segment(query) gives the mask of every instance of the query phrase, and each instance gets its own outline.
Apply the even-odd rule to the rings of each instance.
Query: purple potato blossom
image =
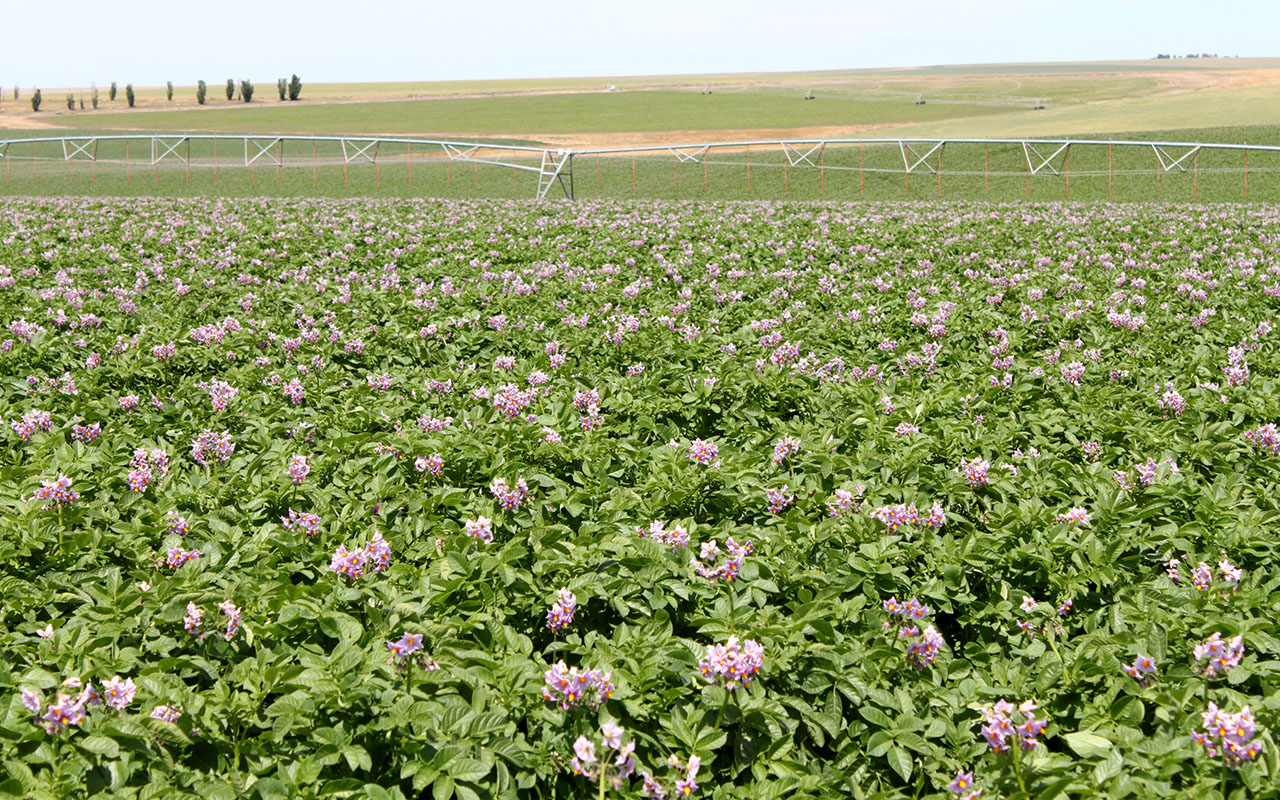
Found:
[[[712,645],[708,646],[705,656],[699,663],[699,669],[702,676],[715,684],[731,690],[748,687],[763,667],[764,648],[757,642],[749,639],[741,642],[737,636],[731,636],[725,644]]]

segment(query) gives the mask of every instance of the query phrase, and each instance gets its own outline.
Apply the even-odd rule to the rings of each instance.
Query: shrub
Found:
[[[286,100],[287,87],[288,85],[286,79],[282,78],[277,78],[277,88],[280,102]]]
[[[95,85],[91,90],[91,100],[92,108],[96,110],[99,105],[99,94]]]
[[[75,98],[73,93],[68,93],[66,96],[66,102],[68,110],[75,110]]]
[[[295,101],[299,99],[302,87],[302,83],[297,75],[293,73],[288,85],[288,99],[291,101]]]
[[[226,85],[225,94],[228,101],[234,100],[235,92],[235,83],[233,79],[228,79]]]
[[[135,94],[131,83],[126,85],[125,91],[127,103],[130,108],[133,108],[135,103]]]
[[[31,98],[32,110],[37,113],[41,104],[41,91],[37,88]]]
[[[167,81],[166,84],[166,92],[168,101],[172,101],[173,97],[173,85],[171,81]]]
[[[205,80],[199,80],[197,85],[196,98],[199,105],[203,105],[206,103],[207,93],[207,86]]]
[[[111,81],[109,89],[109,101],[114,102],[116,98],[117,94],[117,84],[115,81]]]
[[[253,83],[246,79],[240,82],[240,91],[242,100],[246,103],[251,102],[254,91]]]

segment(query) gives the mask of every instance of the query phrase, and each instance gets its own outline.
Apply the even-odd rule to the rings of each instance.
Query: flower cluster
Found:
[[[1229,640],[1223,641],[1220,633],[1216,632],[1196,646],[1193,651],[1195,661],[1194,670],[1208,679],[1224,677],[1235,667],[1239,665],[1244,655],[1243,635],[1239,635]]]
[[[1131,664],[1123,665],[1123,669],[1126,674],[1137,681],[1139,685],[1145,687],[1158,680],[1158,669],[1153,659],[1140,653]]]
[[[87,425],[73,424],[71,434],[71,440],[86,443],[91,443],[97,440],[101,433],[101,426],[98,422]]]
[[[702,675],[716,685],[720,685],[727,689],[747,688],[763,666],[763,647],[754,640],[747,640],[740,643],[737,636],[731,636],[725,644],[708,646],[705,656],[699,663],[699,668]]]
[[[1280,456],[1280,431],[1274,423],[1269,423],[1244,433],[1244,438],[1253,445],[1263,451],[1273,456]]]
[[[357,578],[364,576],[367,567],[371,572],[383,572],[388,568],[391,551],[390,547],[379,532],[375,534],[365,547],[350,551],[340,545],[336,550],[331,560],[330,570],[344,577]]]
[[[306,393],[301,381],[295,378],[282,386],[282,394],[294,405],[300,405],[305,398]]]
[[[536,393],[532,390],[523,390],[516,384],[510,383],[500,386],[495,392],[492,399],[492,405],[498,412],[507,417],[513,419],[519,418],[532,403]]]
[[[59,689],[67,690],[58,694],[56,700],[45,709],[43,698],[35,691],[28,689],[21,690],[21,700],[24,707],[36,717],[34,721],[38,724],[43,723],[46,733],[50,735],[58,734],[72,726],[77,726],[85,720],[86,706],[102,704],[101,698],[91,683],[85,684],[78,678],[73,677],[64,681]],[[132,687],[131,679],[127,684]]]
[[[492,543],[493,539],[492,520],[482,515],[477,518],[467,520],[465,524],[465,532],[469,537],[485,543],[486,544]]]
[[[1079,362],[1073,362],[1069,364],[1062,365],[1060,369],[1063,380],[1068,384],[1075,387],[1079,387],[1086,369],[1085,365]]]
[[[204,628],[205,611],[197,606],[194,602],[189,602],[186,609],[186,614],[183,619],[185,631],[197,637],[200,642],[206,639],[212,632]],[[228,618],[222,637],[226,641],[230,641],[238,634],[241,624],[241,609],[228,600],[218,605],[218,611]]]
[[[135,492],[145,492],[152,483],[169,474],[169,457],[163,449],[156,449],[148,450],[139,448],[134,450],[127,478],[131,490]]]
[[[529,493],[529,488],[524,478],[518,478],[514,488],[509,486],[504,478],[496,478],[491,483],[489,489],[501,507],[507,510],[513,510],[521,506]]]
[[[865,487],[861,484],[857,484],[853,491],[842,489],[836,489],[826,503],[829,517],[837,518],[859,513],[862,507],[861,498],[865,491]]]
[[[33,410],[24,414],[21,420],[11,421],[10,425],[23,441],[29,441],[35,432],[46,432],[50,430],[52,423],[51,413],[45,411]]]
[[[581,413],[589,413],[591,409],[598,408],[602,401],[601,397],[598,391],[593,389],[584,392],[580,391],[575,393],[572,400],[573,407]]]
[[[882,602],[882,609],[892,616],[901,616],[910,621],[920,620],[932,613],[932,609],[928,606],[920,603],[917,598],[913,597],[905,602],[898,601],[895,595]],[[890,623],[885,623],[887,629]]]
[[[621,741],[625,731],[613,721],[606,721],[601,727],[603,753],[598,755],[595,743],[585,736],[579,736],[573,747],[575,755],[570,761],[570,766],[575,775],[582,775],[593,782],[602,782],[602,792],[605,785],[611,785],[616,789],[620,788],[623,781],[631,776],[635,769],[634,757],[635,741],[631,740],[624,745]]]
[[[976,458],[970,461],[961,460],[961,470],[970,487],[976,487],[988,484],[988,474],[990,467],[989,462],[984,459]]]
[[[216,411],[222,411],[226,409],[232,399],[238,396],[239,390],[225,382],[220,380],[214,380],[206,384],[202,383],[199,387],[209,392],[212,408]]]
[[[668,776],[668,780],[674,778],[671,791],[678,797],[687,797],[697,792],[696,778],[699,772],[701,763],[700,758],[696,755],[691,755],[686,765],[674,754],[668,758],[667,765],[674,775]],[[668,796],[668,792],[661,782],[643,770],[640,774],[643,780],[642,790],[647,798],[655,800],[662,800]]]
[[[703,466],[708,466],[713,464],[717,460],[719,453],[717,444],[699,439],[694,439],[686,453],[687,457],[692,461]]]
[[[226,642],[232,640],[239,631],[241,623],[241,609],[233,604],[229,599],[218,605],[218,609],[227,619],[226,627],[223,634],[223,638]]]
[[[799,439],[791,436],[785,436],[776,442],[773,449],[772,460],[775,466],[780,466],[794,455],[800,451],[801,447],[801,443]]]
[[[923,669],[934,662],[945,642],[940,633],[931,625],[927,625],[922,631],[914,622],[922,620],[933,611],[930,607],[921,603],[914,597],[905,602],[899,602],[895,595],[883,602],[882,607],[890,616],[883,625],[884,630],[892,630],[894,626],[893,617],[899,617],[897,637],[907,642],[906,658],[908,662],[917,669]]]
[[[288,474],[294,486],[301,485],[305,480],[311,469],[305,455],[295,455],[291,457],[288,468]]]
[[[793,503],[795,499],[794,495],[790,493],[788,484],[779,489],[771,488],[764,489],[768,503],[768,510],[772,513],[779,514]]]
[[[558,706],[563,710],[584,707],[594,710],[611,697],[616,688],[611,680],[611,673],[596,669],[581,670],[577,667],[569,667],[561,660],[544,673],[543,699]]]
[[[1214,586],[1214,574],[1212,568],[1206,563],[1202,561],[1191,572],[1191,581],[1195,589],[1202,592],[1207,591]],[[1243,575],[1242,570],[1234,566],[1224,555],[1218,565],[1218,574],[1221,581],[1229,586],[1233,592],[1237,590]],[[1179,583],[1181,579],[1180,566],[1180,558],[1174,558],[1164,564],[1168,576],[1172,582]]]
[[[133,702],[136,692],[136,686],[133,680],[129,678],[122,681],[119,675],[113,675],[113,677],[103,682],[102,700],[110,708],[120,712]]]
[[[689,545],[689,534],[681,525],[675,525],[669,531],[665,527],[665,523],[660,520],[654,520],[647,530],[641,527],[636,529],[639,537],[643,538],[647,537],[669,548],[674,552]]]
[[[940,503],[934,502],[928,514],[922,517],[914,504],[907,505],[901,504],[879,507],[869,512],[869,516],[879,521],[891,530],[896,531],[902,527],[908,526],[928,530],[940,530],[945,523],[945,512]]]
[[[1101,452],[1101,447],[1100,443],[1093,441],[1088,441],[1082,444],[1082,451],[1086,460],[1091,461],[1096,461]]]
[[[448,428],[452,425],[453,419],[451,416],[440,419],[429,417],[425,415],[418,419],[417,423],[423,432],[439,432]]]
[[[547,613],[546,618],[546,625],[548,629],[554,632],[564,629],[572,623],[577,609],[577,597],[567,588],[560,588],[556,599]]]
[[[59,507],[78,501],[80,494],[71,489],[72,480],[64,475],[60,475],[55,481],[43,481],[41,487],[34,492],[32,496],[33,500],[47,501],[41,510],[47,510],[55,506]]]
[[[1059,523],[1075,528],[1083,526],[1089,523],[1091,516],[1089,512],[1083,507],[1073,507],[1067,511],[1059,514],[1057,518]]]
[[[1118,486],[1125,491],[1135,491],[1141,488],[1146,488],[1156,483],[1161,482],[1171,475],[1180,473],[1176,463],[1171,459],[1163,459],[1159,463],[1149,457],[1145,463],[1136,465],[1133,470],[1137,475],[1137,485],[1132,481],[1129,472],[1123,471],[1116,471],[1113,477]]]
[[[387,661],[399,671],[405,671],[415,664],[428,671],[435,671],[441,669],[435,661],[425,654],[417,655],[423,649],[422,644],[423,636],[419,634],[412,634],[405,632],[398,641],[386,641],[386,646],[392,657]]]
[[[720,561],[722,553],[714,539],[703,543],[700,550],[700,557],[691,557],[691,563],[697,573],[708,580],[713,584],[719,580],[724,580],[731,583],[735,581],[744,559],[754,552],[754,544],[751,540],[741,545],[737,544],[732,537],[728,537],[725,542],[724,561]]]
[[[1173,411],[1178,417],[1182,414],[1186,406],[1185,400],[1175,388],[1173,382],[1166,382],[1163,393],[1161,393],[1161,388],[1157,385],[1154,391],[1158,393],[1157,400],[1157,406],[1161,409]]]
[[[193,459],[202,466],[207,466],[214,463],[221,464],[226,464],[234,451],[236,446],[231,440],[229,432],[224,430],[220,435],[211,430],[205,429],[193,441],[191,451]]]
[[[198,549],[190,551],[185,550],[181,547],[175,547],[167,551],[165,564],[170,570],[175,570],[184,564],[195,559],[202,557],[203,553]]]
[[[1000,700],[991,707],[982,710],[985,722],[980,731],[992,751],[998,753],[1006,753],[1011,751],[1011,743],[1018,745],[1023,749],[1033,749],[1038,744],[1037,737],[1047,728],[1047,720],[1036,720],[1034,713],[1038,707],[1032,700],[1025,701],[1016,708],[1008,701]],[[1017,726],[1014,721],[1015,711],[1023,715],[1023,723]]]
[[[442,473],[444,466],[444,461],[442,455],[438,452],[428,457],[417,457],[414,464],[415,468],[418,472],[427,472],[434,477],[439,477]]]
[[[1253,761],[1260,754],[1262,742],[1255,740],[1256,724],[1249,706],[1245,706],[1236,714],[1227,713],[1211,701],[1202,715],[1203,731],[1192,732],[1193,740],[1204,748],[1209,757],[1216,759],[1220,757],[1225,765],[1235,770],[1243,763]]]
[[[299,512],[290,507],[288,511],[288,517],[280,517],[282,526],[287,530],[291,530],[296,526],[307,536],[313,536],[319,533],[321,520],[318,515],[307,512]]]

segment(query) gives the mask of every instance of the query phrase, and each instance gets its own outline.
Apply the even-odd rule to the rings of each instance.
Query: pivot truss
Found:
[[[415,146],[437,149],[444,162],[468,162],[537,173],[535,198],[544,199],[553,193],[573,199],[573,159],[583,155],[669,155],[678,163],[708,164],[717,151],[748,151],[748,171],[751,147],[781,150],[781,165],[792,168],[852,169],[824,162],[827,147],[856,145],[859,149],[858,170],[862,170],[862,145],[896,147],[901,157],[901,174],[941,174],[943,152],[947,145],[999,145],[1021,149],[1027,176],[1069,176],[1069,158],[1072,147],[1149,148],[1156,158],[1158,172],[1187,172],[1195,167],[1199,151],[1243,151],[1246,171],[1249,151],[1280,152],[1280,146],[1219,143],[1088,139],[868,138],[787,139],[670,144],[581,150],[548,147],[374,136],[300,136],[268,134],[134,134],[0,139],[0,158],[48,159],[49,144],[60,148],[60,161],[102,161],[101,145],[140,139],[148,144],[151,165],[173,160],[191,167],[193,144],[212,143],[215,168],[218,139],[242,142],[245,168],[262,163],[284,168],[284,143],[312,142],[313,165],[315,144],[323,142],[340,149],[343,167],[356,162],[378,164],[383,145],[404,147],[409,158]],[[867,167],[868,171],[897,172],[897,168],[888,169]],[[20,143],[31,148],[29,153],[13,148]],[[520,155],[533,156],[522,164],[517,160]]]

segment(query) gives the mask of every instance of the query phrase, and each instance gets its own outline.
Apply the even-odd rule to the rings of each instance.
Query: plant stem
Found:
[[[736,589],[732,582],[728,584],[729,592],[730,622],[730,635],[736,635]]]
[[[606,782],[607,764],[608,756],[601,758],[598,779],[599,788],[597,796],[598,800],[604,800],[606,792]]]
[[[725,710],[728,704],[729,694],[729,690],[725,688],[725,696],[723,701],[717,714],[716,720],[713,726],[715,730],[719,730]]]
[[[1025,796],[1027,793],[1026,785],[1022,774],[1021,763],[1021,742],[1017,741],[1012,744],[1015,775],[1021,792]]]

